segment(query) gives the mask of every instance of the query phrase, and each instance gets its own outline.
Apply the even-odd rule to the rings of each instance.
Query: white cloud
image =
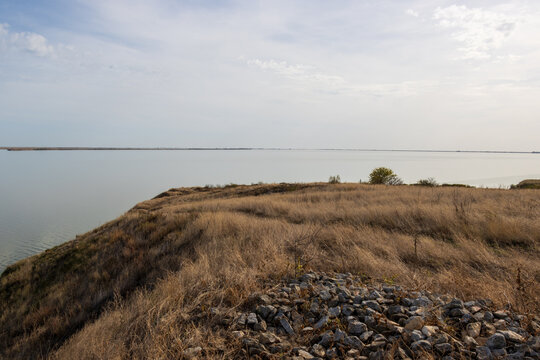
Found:
[[[419,15],[420,14],[416,11],[412,9],[407,9],[405,13],[408,15],[415,17],[418,17]]]
[[[265,71],[269,71],[301,84],[303,89],[309,89],[313,91],[339,95],[354,96],[368,95],[371,96],[409,96],[417,94],[433,84],[432,82],[420,81],[407,81],[391,83],[370,83],[360,84],[347,81],[344,77],[337,75],[326,74],[317,70],[314,66],[299,64],[290,64],[284,61],[252,59],[247,61],[248,65],[257,67]]]
[[[49,56],[53,56],[55,53],[53,46],[49,44],[46,38],[42,35],[31,32],[9,32],[9,24],[0,24],[0,48],[4,51],[11,48],[18,50],[26,51],[42,57]]]
[[[517,17],[501,13],[485,10],[478,8],[469,8],[464,5],[461,6],[454,5],[444,8],[437,8],[434,12],[434,19],[438,21],[438,24],[444,28],[455,29],[452,35],[452,38],[463,45],[458,49],[462,54],[462,59],[487,59],[492,57],[493,50],[500,48],[511,35],[514,31],[519,21]]]

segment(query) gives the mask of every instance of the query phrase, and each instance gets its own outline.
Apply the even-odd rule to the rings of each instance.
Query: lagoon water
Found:
[[[460,183],[491,187],[506,187],[525,178],[540,178],[540,154],[431,153],[301,150],[236,150],[232,151],[40,151],[14,152],[0,151],[0,271],[13,262],[69,240],[123,214],[137,203],[153,197],[159,193],[173,187],[234,183],[243,184],[262,182],[300,182],[327,181],[329,176],[339,174],[344,182],[366,181],[372,168],[380,166],[390,167],[408,184],[422,178],[433,177],[439,182]]]

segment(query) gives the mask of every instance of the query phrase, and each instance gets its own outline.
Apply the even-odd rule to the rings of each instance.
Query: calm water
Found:
[[[336,151],[74,151],[14,152],[0,151],[0,271],[13,262],[71,239],[122,214],[136,204],[172,187],[235,183],[246,184],[260,182],[298,182],[327,181],[329,176],[339,174],[343,182],[355,182],[367,179],[371,169],[380,166],[390,167],[407,182],[416,182],[419,178],[435,177],[438,182],[464,183],[492,187],[507,186],[526,178],[540,178],[540,155],[528,154],[411,153]]]

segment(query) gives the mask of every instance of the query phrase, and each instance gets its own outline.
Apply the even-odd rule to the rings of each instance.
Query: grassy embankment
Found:
[[[252,292],[260,290],[266,281],[310,268],[322,271],[350,272],[381,281],[400,283],[415,288],[450,293],[465,298],[490,298],[500,305],[508,305],[526,313],[538,313],[540,306],[540,203],[539,191],[397,186],[373,186],[361,184],[280,184],[209,188],[173,189],[153,199],[139,204],[123,216],[71,241],[8,267],[0,279],[0,358],[174,358],[178,358],[184,348],[200,345],[218,357],[225,357],[234,346],[215,325],[219,317],[209,313],[209,307],[229,308],[242,304]]]

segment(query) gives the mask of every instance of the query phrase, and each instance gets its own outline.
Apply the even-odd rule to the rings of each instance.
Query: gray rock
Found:
[[[314,344],[311,349],[311,353],[319,357],[324,357],[326,353],[326,350],[322,345],[318,344]]]
[[[378,312],[380,312],[382,311],[381,307],[377,301],[373,300],[367,300],[362,302],[362,305],[372,309]]]
[[[268,319],[268,317],[277,313],[277,310],[274,306],[270,305],[260,305],[257,309],[257,313],[264,319]]]
[[[504,335],[505,339],[509,341],[510,342],[518,343],[522,343],[525,342],[525,338],[514,331],[507,330],[505,331],[499,331],[497,332],[503,335]]]
[[[332,297],[330,293],[327,290],[323,290],[319,292],[319,297],[322,299],[320,300],[326,301],[330,300]]]
[[[421,349],[424,350],[428,351],[432,349],[432,344],[425,340],[420,340],[415,342],[414,341],[411,345],[411,349],[414,351],[417,351]]]
[[[502,348],[500,349],[491,349],[492,355],[497,358],[506,358],[507,353],[506,349]]]
[[[265,320],[261,320],[253,326],[253,329],[256,331],[266,331],[267,329],[267,325]]]
[[[349,305],[344,305],[341,311],[343,315],[348,316],[352,315],[354,312],[354,307],[353,307]]]
[[[374,333],[373,331],[367,331],[359,335],[360,340],[365,343],[366,342],[371,338]]]
[[[433,326],[425,325],[427,326],[423,326],[421,331],[426,337],[430,337],[435,335],[439,329],[437,326]]]
[[[334,342],[338,343],[343,341],[347,335],[347,333],[343,331],[338,328],[338,329],[335,330],[334,337]]]
[[[331,348],[326,351],[326,358],[329,359],[336,359],[338,357],[338,353],[336,349],[337,348]]]
[[[493,359],[493,357],[491,351],[488,347],[484,346],[480,346],[476,348],[477,358],[479,360],[489,360]]]
[[[313,328],[317,330],[323,327],[328,323],[329,319],[329,317],[327,316],[323,316],[317,323],[313,325]]]
[[[280,324],[286,332],[287,334],[292,335],[295,333],[293,329],[286,318],[285,317],[281,317],[280,322]]]
[[[328,314],[329,312],[330,317],[338,317],[340,315],[341,311],[341,310],[339,306],[335,306],[337,307],[332,307],[328,309]]]
[[[404,307],[400,305],[391,305],[393,306],[389,306],[387,312],[389,316],[397,314],[403,314],[404,312]]]
[[[486,344],[491,350],[496,349],[501,349],[505,347],[506,345],[506,340],[504,335],[499,333],[497,333],[493,335],[487,340]]]
[[[466,310],[462,308],[454,308],[450,310],[449,315],[452,317],[461,317],[468,313],[466,311]]]
[[[356,349],[361,350],[363,349],[365,345],[364,344],[357,336],[347,336],[344,340],[344,344],[348,346]]]
[[[470,348],[478,346],[478,344],[475,339],[467,335],[463,337],[463,342],[466,346]]]
[[[467,324],[466,330],[468,335],[473,338],[476,338],[480,335],[482,327],[482,324],[478,322],[474,322],[476,323],[471,323]]]
[[[348,332],[353,335],[359,335],[367,331],[367,325],[359,321],[357,321],[355,320],[350,322],[348,328]]]
[[[333,335],[332,331],[326,331],[322,336],[320,342],[319,340],[319,344],[325,347],[328,347],[333,341],[334,333]]]
[[[435,345],[435,349],[441,354],[443,354],[443,355],[451,352],[452,350],[453,349],[451,344],[447,343],[441,343],[443,344],[439,344]]]
[[[433,302],[426,297],[426,296],[422,296],[415,299],[412,301],[412,305],[420,307],[426,307],[431,305],[432,303]]]
[[[247,315],[243,313],[238,317],[237,322],[237,324],[241,326],[245,325],[247,320]]]
[[[270,332],[264,332],[266,333],[261,333],[258,338],[259,342],[265,345],[274,344],[272,343],[280,342],[280,339],[274,334]]]
[[[411,341],[414,342],[421,340],[423,340],[425,337],[423,333],[421,331],[417,330],[413,330],[411,334]]]
[[[527,341],[527,345],[528,345],[534,350],[538,352],[540,352],[540,336],[534,336]]]
[[[454,298],[448,305],[448,308],[451,309],[459,308],[460,309],[464,308],[464,304],[462,300]]]
[[[249,313],[249,315],[247,317],[247,324],[248,326],[252,326],[258,323],[257,315],[254,313]]]

